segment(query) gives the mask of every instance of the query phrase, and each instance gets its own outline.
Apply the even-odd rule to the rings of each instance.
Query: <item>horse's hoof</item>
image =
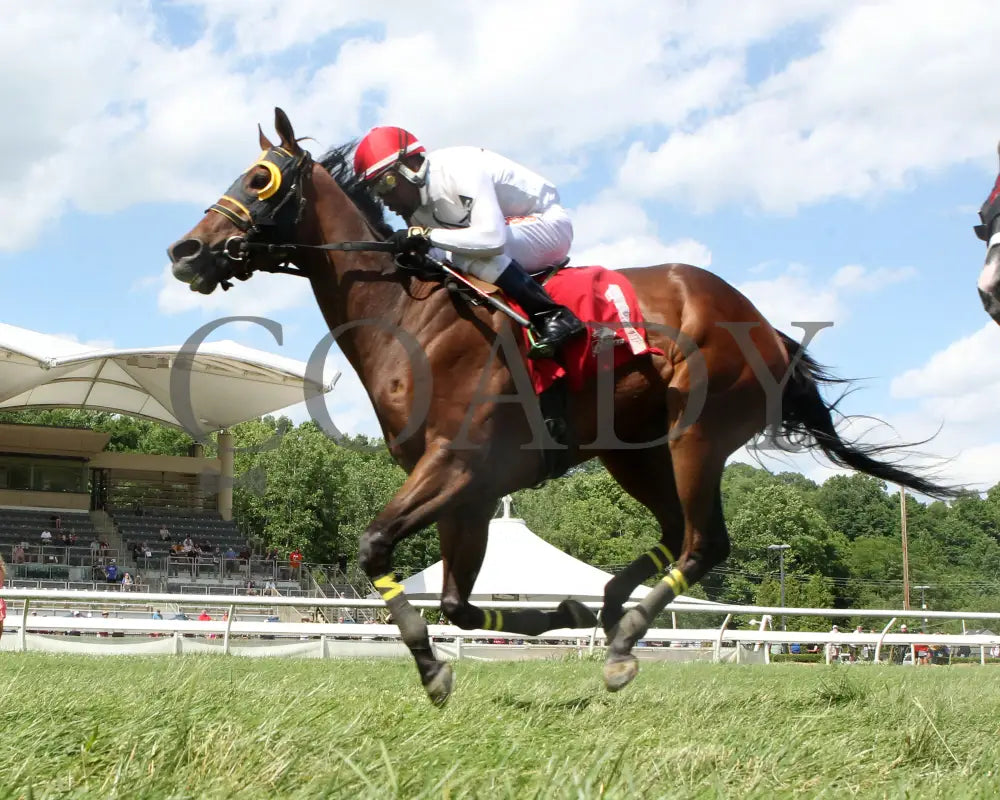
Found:
[[[453,689],[453,671],[450,664],[444,663],[434,677],[426,684],[425,688],[431,702],[438,707],[443,707],[447,702]]]
[[[629,684],[636,676],[638,672],[638,660],[631,654],[621,660],[606,661],[603,670],[605,684],[607,689],[612,692],[617,692]]]
[[[569,614],[572,620],[572,624],[568,627],[576,629],[592,629],[596,627],[598,622],[596,615],[588,608],[578,601],[568,598],[560,602],[557,611]]]

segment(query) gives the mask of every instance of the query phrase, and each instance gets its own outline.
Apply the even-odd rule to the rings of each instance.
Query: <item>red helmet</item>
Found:
[[[365,182],[369,182],[407,156],[425,152],[424,146],[417,140],[415,136],[404,129],[392,126],[379,126],[371,129],[359,143],[355,151],[354,162],[355,173]],[[410,175],[404,175],[409,179],[412,171],[406,170]]]

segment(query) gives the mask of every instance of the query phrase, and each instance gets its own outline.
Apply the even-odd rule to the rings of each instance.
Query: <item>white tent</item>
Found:
[[[324,394],[332,389],[332,383],[323,384],[307,377],[305,363],[248,348],[231,341],[203,343],[194,355],[187,355],[178,345],[136,349],[102,349],[0,323],[0,410],[58,408],[73,408],[103,410],[149,419],[178,427],[193,426],[197,434],[218,430],[303,401],[307,394]],[[172,376],[188,386],[175,397],[171,381]],[[188,408],[174,408],[176,400]]]
[[[559,600],[570,597],[580,600],[603,600],[604,587],[612,575],[572,557],[535,535],[522,520],[510,516],[510,498],[504,498],[504,515],[490,521],[487,550],[471,596],[472,600],[511,600],[534,601]],[[440,561],[401,582],[410,599],[437,599],[441,594],[443,582],[443,567]],[[632,594],[632,600],[639,600],[651,591],[647,586],[639,586]],[[674,601],[675,606],[693,602],[682,597]]]

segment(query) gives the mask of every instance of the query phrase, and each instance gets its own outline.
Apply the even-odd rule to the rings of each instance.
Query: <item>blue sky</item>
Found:
[[[7,158],[1,174],[0,321],[85,342],[126,347],[180,343],[206,321],[225,315],[259,314],[281,322],[286,338],[280,348],[265,332],[231,325],[221,336],[304,361],[326,331],[303,280],[261,276],[206,301],[170,279],[164,249],[187,230],[257,152],[255,124],[270,128],[275,104],[286,108],[299,135],[314,136],[316,153],[381,123],[404,124],[430,147],[476,143],[502,152],[555,179],[576,223],[575,263],[623,267],[682,260],[708,267],[745,291],[777,327],[793,332],[792,320],[832,320],[813,342],[814,355],[843,375],[867,379],[845,407],[886,418],[904,438],[918,439],[942,428],[930,451],[948,459],[947,477],[988,486],[1000,481],[1000,441],[994,411],[1000,391],[1000,332],[982,310],[974,286],[985,253],[970,229],[997,172],[1000,100],[983,79],[996,71],[988,42],[1000,40],[1000,20],[988,2],[747,2],[579,3],[376,4],[306,1],[137,3],[82,0],[69,5],[45,2],[8,8],[0,35],[0,96],[8,113],[0,137]],[[374,417],[355,378],[347,373],[328,403],[339,428],[375,434]],[[768,464],[823,479],[830,471],[810,459]]]

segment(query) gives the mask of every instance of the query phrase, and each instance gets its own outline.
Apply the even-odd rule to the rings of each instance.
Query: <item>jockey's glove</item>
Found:
[[[431,229],[417,226],[395,231],[388,237],[388,241],[393,242],[398,253],[425,255],[431,247],[430,235]]]

